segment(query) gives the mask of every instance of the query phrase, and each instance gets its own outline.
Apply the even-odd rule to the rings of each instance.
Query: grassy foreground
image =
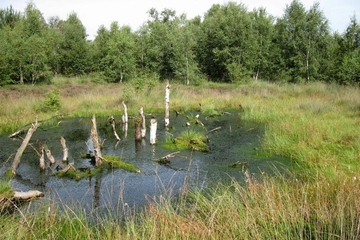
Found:
[[[69,209],[63,212],[45,209],[37,214],[18,212],[19,214],[0,216],[0,239],[13,239],[14,235],[21,239],[359,239],[360,232],[360,88],[317,83],[298,85],[279,85],[256,81],[243,85],[220,85],[212,84],[195,87],[171,84],[170,105],[175,110],[183,110],[198,109],[200,102],[204,112],[216,109],[245,108],[242,118],[264,124],[266,128],[261,150],[270,156],[281,155],[289,158],[297,167],[290,169],[287,178],[280,175],[273,177],[265,176],[260,180],[253,179],[249,176],[246,184],[235,182],[229,185],[220,184],[210,189],[186,189],[176,201],[169,196],[164,196],[152,203],[142,213],[130,213],[126,222],[110,217],[97,219],[96,225],[85,215]],[[80,84],[75,80],[66,80],[66,84],[57,79],[53,85],[32,87],[27,86],[15,86],[8,89],[0,89],[0,132],[10,132],[31,121],[38,115],[40,120],[53,116],[55,112],[40,111],[38,106],[47,101],[45,94],[55,89],[59,90],[60,106],[56,109],[57,113],[69,116],[90,116],[94,113],[104,116],[122,114],[121,101],[125,100],[131,114],[137,114],[140,107],[144,107],[145,112],[162,112],[164,107],[164,94],[165,84],[154,84],[148,81],[140,85],[120,84],[97,85],[89,83]]]

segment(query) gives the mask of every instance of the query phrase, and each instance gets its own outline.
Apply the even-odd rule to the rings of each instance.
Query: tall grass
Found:
[[[115,217],[99,218],[99,224],[92,224],[87,216],[69,209],[63,211],[28,213],[1,217],[0,225],[7,230],[0,233],[1,239],[10,239],[17,234],[24,239],[52,238],[91,239],[300,239],[358,239],[360,232],[360,187],[359,176],[360,164],[360,89],[353,87],[319,83],[313,83],[298,85],[287,84],[279,85],[259,81],[255,81],[242,85],[209,84],[195,87],[172,84],[170,98],[170,105],[173,110],[200,110],[243,109],[240,118],[265,125],[265,133],[260,150],[269,156],[278,155],[288,157],[294,166],[286,175],[268,176],[264,175],[261,179],[254,179],[250,172],[244,172],[247,182],[242,183],[234,181],[230,184],[214,184],[211,188],[197,189],[186,188],[175,200],[171,194],[161,196],[155,201],[150,202],[144,211],[130,214],[124,223]],[[121,100],[126,100],[131,114],[137,114],[140,107],[144,107],[146,112],[163,112],[165,84],[154,85],[151,89],[145,87],[137,88],[129,84],[104,84],[69,82],[56,85],[60,90],[61,112],[70,116],[111,115],[122,114]],[[27,87],[16,87],[16,89],[2,89],[1,102],[7,101],[11,105],[1,104],[0,128],[2,132],[33,120],[35,114],[34,107],[43,96],[36,90],[28,91]],[[53,86],[40,87],[45,93]],[[41,113],[43,117],[48,117],[52,113]]]

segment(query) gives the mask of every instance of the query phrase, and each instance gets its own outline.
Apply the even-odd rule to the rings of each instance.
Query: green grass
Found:
[[[185,188],[179,197],[164,193],[155,201],[150,203],[143,212],[131,212],[125,222],[120,224],[118,218],[99,218],[96,226],[90,223],[90,217],[69,208],[62,211],[47,212],[47,208],[37,213],[25,213],[1,217],[0,225],[4,231],[0,232],[0,239],[12,239],[14,235],[24,239],[54,238],[61,239],[241,239],[358,239],[360,234],[358,227],[360,220],[360,161],[360,89],[356,87],[327,84],[318,82],[298,85],[286,84],[281,85],[258,81],[254,81],[243,85],[209,84],[194,87],[172,84],[170,96],[170,109],[186,111],[193,110],[215,110],[244,109],[240,114],[241,120],[262,124],[266,130],[259,151],[266,156],[282,156],[293,163],[288,173],[271,176],[264,175],[256,179],[252,177],[252,172],[238,170],[248,180],[244,182],[233,181],[229,184],[213,184],[210,188],[197,189]],[[90,116],[95,113],[99,116],[108,116],[122,111],[121,101],[127,98],[130,114],[137,114],[140,107],[144,107],[145,112],[164,111],[164,84],[153,85],[151,89],[135,87],[128,84],[92,84],[90,80],[83,84],[72,80],[68,82],[61,80],[56,87],[60,90],[61,112],[73,116]],[[43,99],[50,86],[36,89],[16,85],[15,89],[2,89],[0,103],[6,102],[10,104],[0,104],[0,132],[18,127],[25,123],[33,121],[35,115],[34,106],[39,98]],[[195,139],[197,134],[202,135],[201,131],[185,131],[177,136],[173,136],[168,144],[173,145],[174,138]],[[52,113],[41,113],[38,119],[50,117]],[[189,148],[189,141],[185,140],[181,147]]]

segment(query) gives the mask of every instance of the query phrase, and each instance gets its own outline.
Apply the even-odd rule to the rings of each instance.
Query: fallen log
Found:
[[[180,153],[180,151],[176,151],[178,152],[174,152],[167,155],[163,157],[156,159],[156,163],[157,162],[161,164],[168,164],[170,163],[170,159],[174,157],[175,157],[176,154]]]
[[[221,127],[217,127],[207,132],[206,135],[207,135],[213,132],[217,131],[221,129]]]
[[[38,121],[37,116],[35,121],[29,129],[25,138],[24,139],[15,156],[14,159],[11,169],[12,174],[14,175],[16,174],[16,170],[18,166],[20,163],[21,157],[31,138],[33,134],[36,130],[39,124],[38,125]]]
[[[33,123],[30,123],[26,124],[19,128],[20,129],[15,132],[9,135],[8,137],[11,138],[15,137],[21,133],[24,132],[24,129],[29,126],[32,126]],[[52,117],[44,120],[38,121],[38,123],[39,123],[51,120],[54,118],[59,117],[59,115],[56,115]],[[60,123],[59,121],[58,124]]]
[[[62,169],[57,172],[58,173],[65,173],[71,169],[74,169],[72,170],[76,171],[76,167],[75,169],[74,164],[73,162],[71,163],[70,163],[67,165]]]
[[[22,192],[16,191],[11,195],[13,196],[5,197],[0,197],[0,214],[5,213],[11,213],[15,210],[19,208],[19,206],[26,202],[39,197],[43,197],[45,195],[41,192],[36,190],[30,190],[32,191]]]

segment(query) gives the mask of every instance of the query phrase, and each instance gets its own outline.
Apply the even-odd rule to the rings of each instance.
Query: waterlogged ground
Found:
[[[17,170],[17,175],[12,181],[13,188],[18,191],[39,190],[45,192],[45,197],[34,203],[59,203],[63,206],[77,207],[89,211],[96,209],[105,209],[114,212],[143,206],[148,200],[165,193],[177,193],[185,183],[202,187],[211,183],[233,179],[243,182],[244,178],[243,166],[235,168],[228,166],[238,161],[246,163],[251,174],[259,175],[265,172],[272,172],[275,166],[278,170],[284,168],[286,160],[261,157],[257,150],[263,134],[263,127],[252,123],[241,121],[241,112],[231,112],[214,117],[199,116],[200,121],[204,123],[205,127],[194,125],[186,126],[188,116],[194,116],[199,113],[184,113],[179,115],[171,114],[170,128],[165,128],[162,120],[164,115],[154,115],[158,120],[157,145],[149,145],[149,136],[141,142],[135,142],[134,135],[133,120],[130,119],[126,137],[121,124],[121,116],[115,116],[117,123],[117,131],[122,141],[117,142],[106,119],[97,119],[98,130],[100,138],[105,140],[102,155],[117,155],[126,162],[135,164],[142,173],[134,173],[119,169],[105,171],[99,175],[77,181],[53,176],[49,167],[44,173],[39,170],[39,158],[34,149],[38,146],[39,141],[48,145],[55,159],[61,160],[63,156],[59,137],[63,136],[69,149],[69,162],[74,162],[77,168],[92,167],[88,159],[82,159],[80,154],[88,152],[91,147],[90,133],[91,125],[91,118],[64,119],[55,126],[40,126],[34,134],[21,159],[21,163]],[[182,151],[172,158],[170,164],[166,165],[158,164],[155,160],[175,151],[166,149],[162,145],[166,139],[172,136],[177,136],[184,131],[193,130],[205,133],[218,127],[222,129],[208,134],[210,152],[200,152],[188,150]],[[0,137],[0,177],[10,167],[15,154],[22,141],[20,138],[9,139],[7,134]]]

